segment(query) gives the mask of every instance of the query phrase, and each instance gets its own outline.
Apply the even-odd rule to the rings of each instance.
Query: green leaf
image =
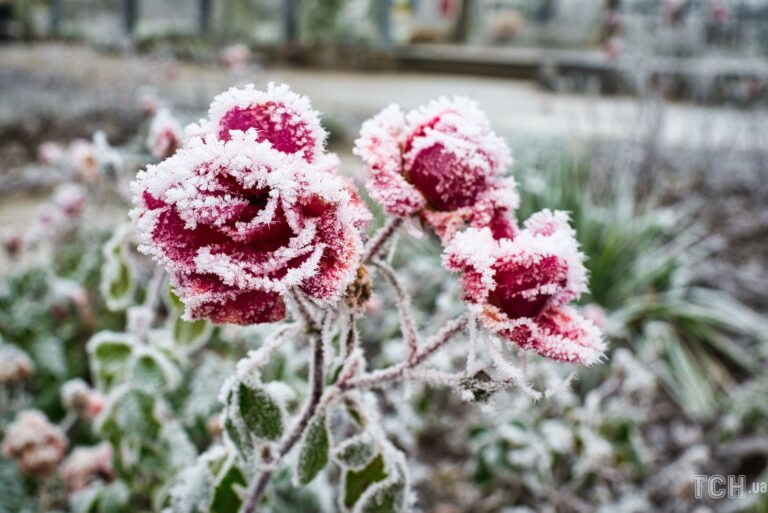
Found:
[[[177,343],[192,348],[196,348],[202,346],[208,339],[212,330],[212,326],[207,321],[202,319],[189,322],[182,319],[180,315],[173,320],[172,327],[172,332],[173,340]]]
[[[118,397],[110,398],[111,409],[106,415],[99,428],[100,432],[111,440],[115,441],[127,438],[143,440],[157,440],[162,425],[155,415],[155,398],[144,390],[129,388],[121,392]]]
[[[277,401],[264,389],[260,387],[250,387],[241,382],[238,389],[238,407],[240,415],[248,431],[254,436],[261,439],[274,440],[280,437],[283,431],[283,422],[281,409]]]
[[[359,471],[351,470],[346,471],[344,475],[343,482],[344,498],[343,503],[346,508],[352,508],[369,486],[375,483],[383,481],[387,476],[383,455],[379,454],[366,467]]]
[[[366,432],[344,441],[335,448],[333,454],[334,460],[338,462],[342,467],[358,470],[363,468],[371,462],[378,452],[378,448],[371,438]]]
[[[114,236],[104,245],[103,252],[104,259],[101,272],[100,290],[108,308],[113,311],[125,309],[132,301],[136,287],[134,275],[125,256],[126,248],[124,242],[127,228],[120,227],[116,232]]]
[[[87,347],[90,355],[91,370],[101,386],[107,388],[126,375],[128,368],[129,361],[132,356],[134,345],[127,334],[103,331],[96,334],[89,342]]]
[[[329,458],[330,440],[325,415],[320,415],[313,418],[310,422],[300,449],[296,476],[299,483],[305,485],[311,482],[326,465]]]
[[[157,351],[144,350],[134,358],[129,369],[134,386],[153,392],[162,392],[174,389],[178,383],[180,379],[179,371],[170,360],[161,353]]]
[[[74,513],[94,513],[98,510],[98,505],[100,486],[96,485],[92,485],[71,495],[69,499],[69,509]]]
[[[238,511],[242,501],[239,490],[247,485],[245,477],[241,470],[234,463],[234,459],[230,459],[227,464],[221,471],[214,486],[214,495],[211,510],[212,513],[228,513]]]
[[[230,440],[234,445],[243,457],[245,457],[252,451],[252,447],[241,434],[231,417],[227,416],[224,420],[224,429]]]
[[[116,481],[101,488],[99,495],[98,509],[99,513],[120,513],[126,511],[130,497],[130,493],[126,485],[121,481]]]
[[[375,484],[362,500],[359,506],[355,508],[355,513],[398,513],[404,510],[406,495],[406,488],[404,483],[400,480],[393,480]]]

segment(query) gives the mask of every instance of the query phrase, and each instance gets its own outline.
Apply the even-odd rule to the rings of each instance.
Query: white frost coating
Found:
[[[273,104],[280,107],[277,114],[286,113],[291,117],[291,121],[295,126],[304,125],[314,141],[294,139],[297,144],[303,147],[312,142],[312,155],[321,155],[324,150],[327,133],[321,126],[319,113],[313,109],[308,98],[293,92],[287,84],[277,84],[269,82],[266,91],[257,90],[254,84],[249,84],[242,88],[233,87],[215,97],[209,109],[209,120],[202,119],[198,124],[191,124],[186,129],[186,133],[189,138],[204,135],[208,138],[218,138],[219,125],[223,117],[234,108],[246,109],[251,106]]]
[[[440,120],[431,126],[426,131],[432,130],[455,134],[467,140],[473,141],[487,151],[489,156],[494,163],[497,172],[502,172],[512,164],[511,152],[504,140],[492,132],[490,122],[485,114],[477,107],[477,103],[466,97],[456,96],[451,99],[443,96],[416,110],[409,112],[406,116],[406,120],[411,127],[420,127],[430,124],[435,118]]]
[[[140,250],[149,254],[171,271],[173,284],[178,284],[179,278],[193,271],[218,276],[224,284],[242,289],[285,292],[293,286],[304,285],[316,275],[320,259],[328,247],[317,242],[318,220],[302,215],[303,202],[317,198],[332,206],[335,225],[343,232],[353,230],[369,216],[366,209],[353,205],[349,182],[343,176],[322,171],[296,154],[287,154],[276,150],[267,142],[255,142],[256,132],[252,129],[245,132],[233,131],[231,140],[225,142],[210,138],[194,138],[181,150],[161,163],[139,173],[131,188],[136,206],[131,215],[141,234]],[[193,268],[186,262],[170,258],[162,246],[153,240],[158,223],[171,207],[183,221],[185,230],[194,230],[201,223],[213,227],[235,241],[247,241],[251,233],[284,220],[293,232],[289,244],[268,253],[268,259],[260,262],[239,259],[237,252],[219,249],[216,245],[197,247]],[[245,222],[236,222],[244,209],[249,208],[249,202],[241,191],[254,191],[268,193],[266,204]],[[223,290],[217,297],[197,293],[193,305],[185,299],[187,316],[194,307],[210,301],[221,301],[228,292]],[[347,265],[340,270],[335,283],[344,284],[352,280],[357,265]],[[308,258],[299,265],[290,265],[287,273],[278,279],[266,275],[283,268],[293,259],[309,254]],[[358,236],[347,234],[336,241],[349,240],[351,255],[359,255],[362,244]],[[320,159],[319,166],[334,166],[338,162],[334,156]],[[153,201],[162,202],[160,208],[147,208],[145,194],[149,194]],[[344,286],[338,285],[332,292],[337,296],[343,292]],[[234,186],[225,180],[235,180],[235,190],[229,191]],[[231,291],[232,298],[238,291]]]

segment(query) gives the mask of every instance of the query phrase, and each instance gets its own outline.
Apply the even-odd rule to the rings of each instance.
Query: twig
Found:
[[[372,263],[382,274],[389,283],[395,293],[397,305],[401,321],[401,330],[406,346],[406,359],[409,361],[414,358],[418,350],[419,338],[411,312],[412,310],[410,297],[402,285],[394,269],[388,264],[379,260]]]
[[[379,229],[370,240],[365,250],[362,260],[362,264],[368,264],[376,257],[403,222],[403,218],[395,218],[393,217],[388,220],[386,224]]]
[[[280,460],[289,452],[301,437],[317,410],[323,394],[325,357],[323,340],[319,332],[313,329],[310,335],[314,351],[313,356],[311,374],[311,386],[310,395],[305,404],[302,414],[289,433],[280,443],[277,449],[276,459]],[[246,498],[241,513],[256,513],[261,499],[273,475],[273,471],[265,470],[247,491]]]
[[[338,387],[343,391],[364,388],[378,388],[404,377],[407,371],[417,367],[464,329],[468,321],[468,315],[463,315],[446,324],[438,333],[426,340],[425,344],[414,354],[413,358],[387,368],[361,376],[356,379],[338,383]]]
[[[310,307],[307,303],[301,292],[294,289],[289,292],[289,294],[295,305],[298,314],[310,330],[320,332],[322,329],[320,322],[316,319]]]

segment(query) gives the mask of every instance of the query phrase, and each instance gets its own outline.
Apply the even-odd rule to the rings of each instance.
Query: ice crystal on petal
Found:
[[[227,141],[210,137],[193,139],[172,157],[139,173],[132,187],[136,207],[131,213],[143,237],[141,250],[150,254],[168,270],[173,284],[186,304],[187,318],[208,318],[217,323],[248,324],[277,321],[285,316],[286,308],[281,296],[295,286],[318,300],[337,299],[354,277],[361,249],[359,229],[370,217],[350,181],[328,170],[333,158],[319,158],[316,163],[307,161],[303,154],[284,152],[274,148],[271,141],[259,140],[257,131],[252,128],[245,132],[232,130]]]
[[[257,141],[266,141],[275,149],[283,153],[300,155],[306,160],[311,162],[324,151],[326,132],[321,126],[319,115],[312,107],[308,98],[295,93],[285,84],[277,85],[269,82],[266,91],[258,91],[252,83],[242,88],[232,88],[216,97],[209,108],[209,120],[203,122],[198,126],[189,128],[188,133],[209,134],[224,141],[231,140],[233,132],[255,129]]]
[[[372,198],[381,204],[390,215],[405,216],[420,214],[444,240],[449,241],[454,234],[464,226],[490,226],[496,238],[514,236],[515,228],[510,218],[518,203],[514,181],[499,177],[511,162],[510,152],[504,141],[491,131],[488,120],[472,101],[465,98],[443,98],[404,115],[397,105],[391,105],[363,125],[354,151],[368,166],[371,176],[368,186]]]
[[[587,364],[592,364],[599,360],[605,348],[600,330],[575,310],[563,305],[578,298],[586,289],[586,271],[583,264],[583,258],[565,213],[545,210],[531,216],[513,238],[496,238],[490,228],[470,228],[456,235],[446,249],[443,257],[444,267],[461,274],[461,283],[464,290],[464,299],[477,310],[482,325],[525,350],[533,350],[544,356],[558,360]]]

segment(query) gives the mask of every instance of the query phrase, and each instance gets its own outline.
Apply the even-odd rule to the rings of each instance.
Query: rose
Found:
[[[92,482],[99,479],[107,481],[112,481],[116,475],[112,464],[113,454],[112,446],[107,442],[103,442],[97,445],[76,447],[60,465],[60,474],[65,487],[70,494],[84,489]]]
[[[401,217],[420,216],[447,242],[465,224],[476,227],[489,226],[495,238],[513,236],[514,230],[510,217],[518,203],[514,180],[500,177],[511,161],[510,152],[504,141],[491,131],[488,118],[467,98],[441,99],[404,115],[397,105],[391,105],[364,124],[354,150],[367,164],[372,177],[367,184],[371,197],[382,205],[388,214]]]
[[[590,365],[602,358],[606,346],[596,325],[565,304],[576,299],[586,290],[586,271],[583,264],[583,258],[565,213],[545,210],[530,217],[513,238],[495,239],[488,228],[479,229],[471,228],[455,237],[444,253],[444,264],[449,270],[460,272],[465,301],[469,303],[482,326],[526,350],[531,350],[553,359]]]
[[[211,105],[211,118],[192,128],[196,135],[171,158],[140,173],[132,186],[136,208],[131,212],[144,239],[140,249],[150,254],[165,266],[186,308],[187,318],[208,318],[217,323],[247,324],[277,321],[285,317],[285,304],[281,296],[295,288],[318,300],[337,301],[355,275],[360,258],[361,243],[359,229],[371,216],[360,200],[352,183],[337,173],[338,159],[323,152],[324,134],[314,113],[302,99],[285,87],[270,85],[267,94],[250,87],[221,94]]]
[[[4,455],[16,461],[22,473],[32,476],[47,476],[56,468],[63,457],[68,445],[68,440],[63,432],[49,421],[45,414],[37,410],[25,410],[18,413],[14,421],[7,427],[2,447],[2,451]]]
[[[319,115],[312,108],[308,98],[295,93],[285,84],[279,85],[269,83],[266,91],[258,91],[252,83],[243,88],[232,88],[216,97],[209,108],[209,118],[187,127],[187,137],[201,136],[226,141],[232,139],[232,134],[238,131],[245,132],[254,128],[256,140],[260,142],[267,141],[275,150],[289,154],[298,154],[310,163],[324,154],[326,134],[320,123]]]
[[[164,159],[172,155],[180,145],[183,135],[183,131],[180,123],[172,116],[168,110],[164,108],[159,108],[155,114],[150,124],[146,144],[152,156],[158,159]]]

